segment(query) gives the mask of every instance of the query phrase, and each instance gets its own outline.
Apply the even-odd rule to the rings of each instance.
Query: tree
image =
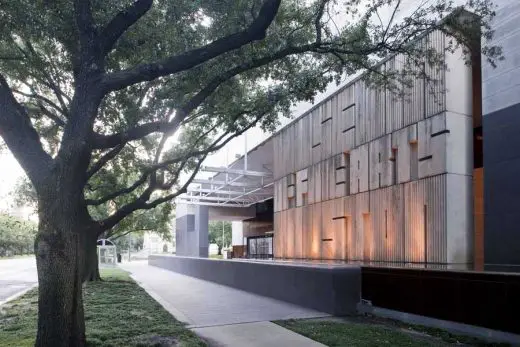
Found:
[[[135,233],[141,235],[145,231],[153,232],[167,240],[171,240],[171,228],[172,208],[171,204],[162,204],[156,208],[147,210],[142,210],[127,217],[111,229],[104,232],[97,237],[100,238],[109,238],[112,240],[128,240],[133,239],[131,233]],[[87,191],[86,196],[91,199],[101,198],[110,193],[109,188],[128,186],[133,177],[135,180],[135,172],[133,173],[126,167],[125,172],[121,172],[122,169],[113,164],[94,177],[102,183],[96,185],[97,189],[93,191]],[[28,206],[32,208],[37,212],[38,208],[37,194],[30,181],[24,177],[19,180],[11,195],[14,201],[17,206]],[[83,280],[92,281],[100,280],[98,258],[96,250],[97,244],[88,244],[84,246],[90,250],[86,254],[83,270]],[[113,208],[116,202],[112,201],[112,206],[105,206],[103,205],[89,206],[89,213],[96,220],[101,220],[108,217],[110,211],[106,208]]]
[[[112,239],[117,248],[118,252],[124,251],[126,250],[137,251],[143,247],[144,239],[143,232],[135,232],[135,233],[123,235],[118,236]]]
[[[34,249],[33,245],[36,234],[37,227],[35,223],[29,221],[25,221],[13,216],[11,216],[4,214],[0,214],[0,256],[19,255],[32,253]]]
[[[468,0],[468,8],[479,16],[448,16],[455,8],[446,0],[425,2],[400,21],[395,20],[401,1],[397,0],[367,0],[362,7],[359,0],[348,0],[339,7],[334,0],[266,0],[176,1],[24,0],[16,1],[0,0],[0,135],[27,174],[36,191],[38,202],[39,226],[35,244],[39,284],[37,346],[85,346],[85,336],[82,299],[82,284],[86,259],[90,259],[96,238],[140,210],[152,209],[182,194],[207,155],[221,148],[234,137],[257,125],[273,130],[279,114],[290,116],[291,105],[299,101],[310,100],[330,82],[367,67],[388,89],[402,76],[425,76],[416,68],[401,72],[370,69],[380,57],[393,53],[403,53],[416,65],[437,63],[442,52],[433,52],[424,45],[409,45],[410,41],[433,29],[442,30],[456,39],[445,48],[452,51],[458,45],[476,42],[479,32],[489,39],[489,20],[493,14],[489,0]],[[104,169],[113,165],[138,173],[135,181],[127,187],[113,187],[95,177]],[[103,206],[108,214],[101,220],[92,215],[91,206]],[[483,52],[492,62],[499,52],[495,47],[484,47]],[[91,199],[90,194],[106,184],[108,195]],[[379,10],[386,7],[393,13],[386,21],[380,20]],[[336,18],[346,18],[347,24],[337,25]],[[178,135],[176,146],[167,140]]]
[[[218,255],[221,255],[222,248],[226,245],[230,245],[232,237],[232,229],[230,221],[210,221],[208,226],[209,236],[209,243],[213,243],[217,244],[218,248]]]

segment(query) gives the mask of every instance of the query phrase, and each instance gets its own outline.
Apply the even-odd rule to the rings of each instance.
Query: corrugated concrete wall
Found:
[[[343,88],[278,133],[274,138],[275,212],[275,256],[287,258],[336,259],[346,260],[447,263],[470,263],[473,248],[472,229],[472,138],[471,69],[464,64],[461,52],[444,54],[448,70],[425,67],[431,79],[418,79],[406,89],[405,95],[398,96],[387,90],[369,88],[363,80],[358,80]],[[446,38],[439,32],[434,32],[422,43],[443,51]],[[383,64],[381,69],[397,69],[405,63],[404,57],[398,55]]]

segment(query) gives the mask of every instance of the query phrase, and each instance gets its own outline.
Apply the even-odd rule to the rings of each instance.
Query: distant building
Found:
[[[165,239],[161,236],[156,233],[148,231],[144,233],[143,247],[143,251],[148,251],[149,254],[169,253],[171,254],[175,252],[175,230],[172,230],[171,240],[169,241]]]

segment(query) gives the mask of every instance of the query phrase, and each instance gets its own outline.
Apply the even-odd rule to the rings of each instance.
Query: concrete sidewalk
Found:
[[[323,345],[270,322],[276,320],[322,317],[329,316],[325,313],[320,312],[224,286],[150,266],[145,262],[121,263],[121,268],[130,272],[135,280],[168,311],[179,320],[186,323],[190,329],[206,340],[212,346],[288,346],[315,347]]]

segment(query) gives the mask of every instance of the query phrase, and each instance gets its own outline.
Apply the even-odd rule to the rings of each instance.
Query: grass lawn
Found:
[[[211,254],[210,253],[209,258],[214,259],[223,259],[223,255]]]
[[[349,321],[318,319],[276,321],[277,324],[331,347],[340,346],[358,347],[385,346],[404,346],[411,347],[434,346],[452,346],[456,345],[477,346],[499,346],[492,344],[486,344],[470,337],[465,337],[455,336],[438,329],[432,329],[421,327],[411,326],[393,321],[386,321],[380,320],[375,322],[368,319],[360,318],[355,321]]]
[[[156,347],[179,346],[205,346],[206,344],[174,318],[130,278],[127,273],[119,269],[100,269],[104,282],[87,283],[84,288],[85,320],[88,346],[138,346],[143,347],[152,346]],[[0,347],[14,346],[21,347],[34,345],[37,316],[37,288],[18,299],[0,307]]]
[[[22,255],[3,256],[0,256],[0,260],[8,259],[12,259],[25,258],[34,257],[34,254],[24,254]]]

